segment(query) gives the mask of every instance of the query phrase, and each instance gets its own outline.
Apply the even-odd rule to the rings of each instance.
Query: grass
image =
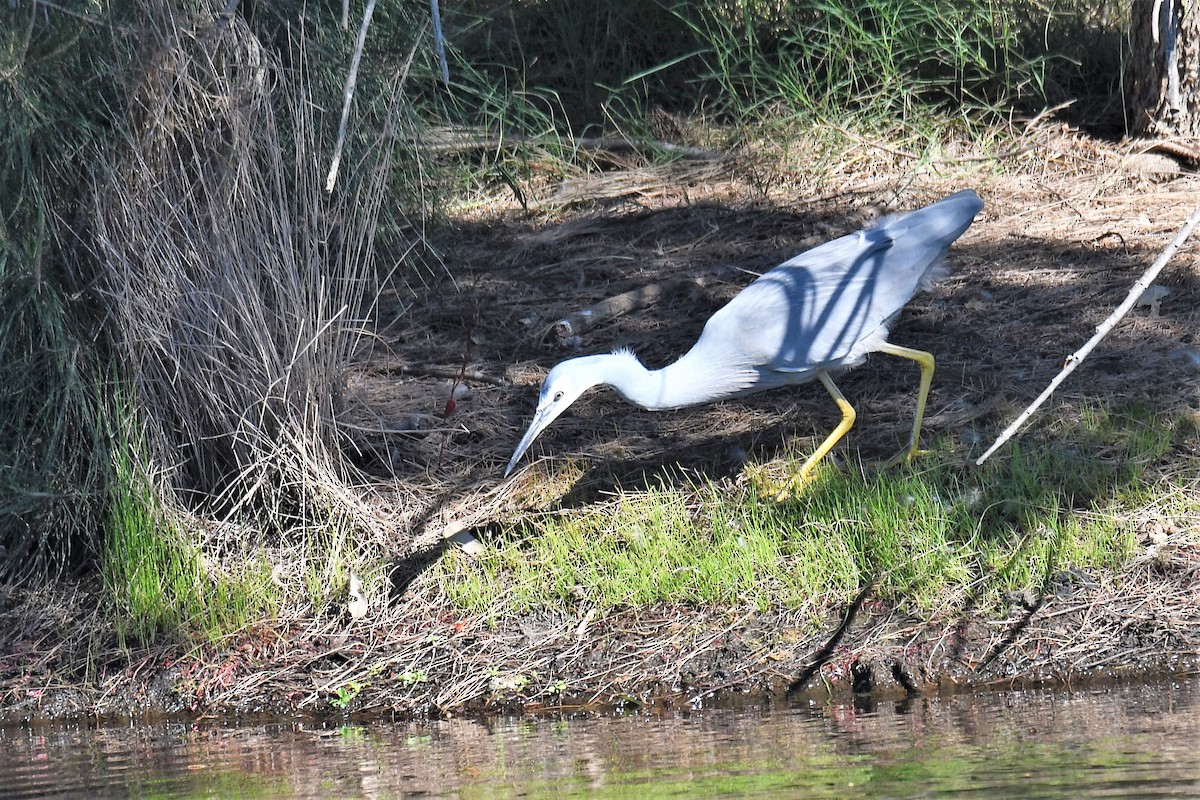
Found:
[[[981,0],[951,4],[928,3],[921,0],[871,0],[865,3],[797,2],[779,5],[755,4],[680,6],[676,12],[705,45],[706,78],[720,87],[720,95],[742,116],[793,114],[823,117],[851,110],[896,119],[926,116],[931,106],[946,102],[983,110],[1039,93],[1044,57],[1023,58],[1018,20],[1025,18],[1030,10],[1018,4]]]
[[[240,19],[217,32],[209,22],[150,15],[145,21],[147,55],[155,60],[155,79],[131,86],[124,130],[147,129],[116,141],[97,169],[91,198],[92,288],[106,314],[103,337],[119,355],[115,369],[137,403],[129,412],[139,428],[139,446],[128,453],[154,481],[131,482],[118,473],[120,531],[179,544],[156,552],[145,609],[132,616],[153,619],[154,582],[190,601],[188,585],[206,580],[193,575],[197,534],[190,514],[208,521],[204,557],[216,574],[234,575],[229,585],[215,582],[213,601],[256,608],[268,551],[290,566],[278,575],[292,594],[324,609],[345,579],[345,565],[377,545],[369,504],[358,490],[362,478],[351,463],[345,429],[337,425],[348,363],[371,342],[370,317],[381,279],[377,271],[377,230],[405,123],[398,110],[399,84],[383,97],[365,101],[371,126],[357,116],[336,186],[324,186],[332,149],[329,114],[322,112],[306,44],[296,42],[288,69]],[[203,619],[198,627],[210,636],[223,617]],[[140,579],[142,574],[127,569],[114,573],[115,578]],[[190,609],[179,622],[198,618]]]
[[[161,634],[174,636],[186,631],[216,641],[257,621],[272,617],[279,606],[279,589],[272,580],[270,563],[250,552],[243,552],[232,570],[222,568],[218,559],[206,558],[195,534],[181,525],[187,516],[162,504],[169,495],[144,471],[151,461],[145,456],[142,437],[135,435],[129,407],[119,416],[121,430],[114,431],[114,471],[116,478],[100,556],[100,571],[108,600],[113,604],[115,631],[122,648],[130,642],[147,643]]]
[[[531,95],[536,102],[519,106],[544,122],[548,113],[557,132],[580,133],[630,118],[621,111],[657,108],[686,115],[702,108],[729,121],[754,122],[783,115],[830,115],[853,109],[884,117],[922,117],[937,103],[991,111],[1015,99],[1044,100],[1045,72],[1050,61],[1041,38],[1045,28],[1057,30],[1086,15],[1086,8],[1073,15],[1020,1],[976,0],[960,3],[931,3],[926,0],[872,0],[859,4],[822,0],[642,3],[614,0],[579,5],[568,0],[543,0],[508,4],[476,4],[447,10],[446,20],[456,82],[448,97],[472,98],[458,110],[482,119],[520,126],[522,116],[497,112],[510,101]]]
[[[944,446],[908,469],[843,473],[826,465],[806,492],[782,505],[766,498],[778,488],[769,468],[751,469],[751,486],[737,492],[708,483],[622,494],[606,504],[540,516],[524,527],[505,530],[478,561],[454,551],[441,565],[438,578],[453,601],[465,610],[499,616],[559,606],[622,608],[668,603],[818,611],[848,601],[870,581],[876,595],[926,615],[952,614],[968,604],[995,609],[1014,591],[1042,591],[1072,571],[1118,570],[1136,550],[1136,514],[1160,488],[1150,486],[1154,467],[1186,424],[1164,420],[1137,405],[1118,412],[1087,409],[1073,427],[1044,433],[1034,445],[1012,446],[983,471],[964,466],[964,455]]]
[[[92,26],[73,18],[50,27],[31,3],[0,10],[0,202],[0,576],[15,580],[52,578],[88,563],[102,515],[109,465],[106,444],[99,435],[99,359],[92,346],[87,316],[72,283],[71,257],[78,244],[72,224],[77,221],[79,165],[94,161],[108,126],[112,86],[103,79],[108,59],[121,50],[121,37],[95,36]]]
[[[307,32],[294,27],[302,4],[265,10],[256,30],[240,15],[222,23],[202,4],[126,0],[81,16],[23,3],[1,11],[0,68],[0,193],[10,200],[0,211],[0,284],[4,313],[0,328],[0,474],[0,574],[15,580],[58,575],[70,567],[101,573],[125,634],[143,639],[172,628],[212,638],[272,605],[266,545],[311,557],[317,565],[294,570],[297,596],[307,591],[306,571],[325,579],[312,604],[328,603],[340,562],[358,563],[348,548],[370,549],[370,522],[337,420],[345,365],[371,339],[367,323],[378,287],[409,273],[404,255],[420,248],[420,233],[406,213],[423,190],[409,151],[396,145],[412,121],[401,98],[406,74],[379,70],[361,84],[338,183],[329,191],[323,185],[339,117],[346,60],[354,36],[311,16]],[[354,541],[312,533],[353,524],[361,531]],[[394,33],[417,30],[387,13]],[[396,209],[393,196],[413,203]]]

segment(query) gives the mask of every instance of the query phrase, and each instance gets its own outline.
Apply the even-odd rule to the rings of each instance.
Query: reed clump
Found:
[[[307,538],[323,527],[371,530],[372,520],[337,424],[347,363],[366,340],[377,283],[374,236],[400,128],[395,114],[384,118],[372,141],[351,143],[358,161],[328,194],[322,186],[329,163],[328,121],[316,118],[305,61],[286,69],[238,17],[188,16],[163,3],[147,16],[120,138],[106,150],[89,199],[93,274],[89,282],[121,392],[127,392],[137,447],[127,446],[117,476],[127,499],[140,503],[147,487],[162,487],[152,509],[201,513],[236,525],[214,526],[202,539],[207,562],[219,569],[223,553],[245,563],[245,539],[281,549],[279,558],[320,558],[317,584],[335,589],[348,549],[315,552]],[[112,541],[137,515],[113,514],[109,537]],[[186,558],[165,561],[188,570],[193,562]]]

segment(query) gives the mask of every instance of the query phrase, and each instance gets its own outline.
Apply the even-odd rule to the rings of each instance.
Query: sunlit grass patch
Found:
[[[882,116],[916,116],[940,100],[955,98],[957,105],[985,106],[1011,96],[1041,90],[1046,58],[1024,55],[1019,21],[1027,15],[1018,5],[983,1],[940,6],[902,0],[873,0],[855,4],[797,2],[772,7],[754,5],[679,7],[680,18],[706,46],[701,57],[709,70],[706,78],[720,86],[725,102],[741,101],[743,114],[781,103],[798,113],[824,113],[862,107]]]
[[[251,622],[273,614],[279,602],[268,561],[263,557],[246,550],[239,559],[225,559],[226,567],[205,558],[193,532],[183,530],[180,523],[186,517],[163,507],[163,491],[155,489],[143,469],[145,461],[138,451],[138,439],[126,431],[118,433],[114,448],[114,484],[101,552],[100,569],[107,598],[114,608],[114,628],[123,646],[129,639],[146,643],[158,635],[193,637],[197,635],[215,640],[235,632]],[[237,562],[236,572],[227,566]]]
[[[1069,424],[1064,421],[1025,446],[1013,446],[982,470],[965,465],[963,455],[944,445],[912,467],[894,470],[867,468],[845,473],[826,467],[807,489],[785,503],[774,503],[772,486],[731,489],[711,484],[651,488],[578,510],[546,514],[494,538],[478,561],[453,551],[439,567],[439,580],[455,603],[468,610],[497,614],[560,607],[628,608],[661,603],[816,610],[848,601],[868,582],[876,595],[923,614],[955,613],[968,602],[977,607],[998,607],[1013,590],[1045,591],[1061,575],[1119,569],[1137,550],[1136,508],[1146,500],[1150,468],[1168,451],[1175,425],[1137,407],[1115,411],[1091,409]]]

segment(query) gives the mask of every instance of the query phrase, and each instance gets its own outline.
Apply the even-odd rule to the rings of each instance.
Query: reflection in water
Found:
[[[562,719],[461,720],[321,729],[301,722],[261,725],[168,722],[99,728],[78,724],[0,727],[0,797],[321,797],[374,798],[416,796],[501,797],[554,797],[573,794],[669,797],[893,797],[916,796],[1040,797],[1200,795],[1200,684],[1196,681],[1095,692],[1023,692],[975,696],[934,697],[867,708],[845,705],[706,710],[676,715],[624,715]]]

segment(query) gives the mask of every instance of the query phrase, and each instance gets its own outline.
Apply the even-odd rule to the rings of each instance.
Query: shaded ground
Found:
[[[808,247],[857,229],[885,213],[911,209],[968,186],[980,191],[986,210],[950,253],[951,278],[911,302],[892,332],[892,341],[936,353],[938,366],[925,425],[928,437],[950,436],[981,450],[1044,386],[1119,302],[1192,212],[1200,185],[1192,175],[1147,175],[1124,150],[1049,132],[1015,156],[988,162],[972,152],[923,167],[885,150],[867,151],[844,168],[843,186],[807,179],[802,172],[771,174],[753,158],[622,171],[545,188],[534,210],[527,213],[501,194],[458,216],[440,244],[452,276],[393,299],[381,317],[397,319],[348,393],[366,468],[441,488],[434,502],[418,511],[419,546],[521,507],[522,480],[502,482],[499,477],[533,411],[539,381],[554,363],[572,356],[629,346],[651,367],[664,366],[691,347],[708,316],[764,270]],[[737,474],[744,454],[769,458],[789,439],[822,435],[835,425],[839,412],[816,384],[675,412],[641,412],[606,390],[589,392],[538,440],[523,467],[546,455],[540,473],[569,458],[586,469],[572,491],[580,500],[616,486],[635,487],[650,477],[670,482],[677,466],[710,478]],[[1082,403],[1123,405],[1136,400],[1165,413],[1200,408],[1196,244],[1189,244],[1156,281],[1171,291],[1156,308],[1137,308],[1055,395],[1053,415],[1075,414]],[[838,379],[860,416],[847,442],[869,460],[894,453],[910,426],[918,370],[911,364],[875,354],[869,364]],[[553,323],[604,301],[649,286],[663,290],[659,299],[564,339]],[[465,380],[469,392],[445,422],[441,417],[460,369],[489,380]],[[395,432],[419,424],[424,433]]]
[[[709,315],[759,273],[800,250],[859,228],[882,213],[911,209],[968,186],[977,189],[987,208],[950,255],[951,278],[913,301],[893,330],[892,341],[936,353],[938,362],[925,428],[927,437],[951,437],[978,453],[1041,389],[1117,304],[1200,201],[1200,182],[1193,174],[1148,174],[1127,151],[1050,129],[1000,157],[966,150],[926,164],[891,149],[867,147],[815,178],[802,150],[626,170],[528,189],[531,211],[498,194],[457,215],[440,243],[449,274],[384,299],[384,336],[348,384],[346,416],[364,468],[391,482],[384,500],[397,523],[393,599],[373,620],[290,618],[282,631],[265,623],[231,648],[98,653],[77,631],[79,617],[96,613],[89,596],[0,596],[0,705],[8,716],[159,709],[201,711],[329,710],[334,698],[361,713],[444,713],[512,704],[546,709],[613,701],[680,702],[722,691],[763,690],[803,697],[831,690],[897,693],[1143,671],[1194,670],[1200,646],[1200,521],[1153,514],[1137,522],[1147,548],[1123,573],[1108,580],[1067,570],[1052,577],[1045,597],[1017,597],[1005,619],[913,620],[865,595],[851,611],[819,622],[793,615],[676,607],[574,616],[541,614],[501,625],[459,615],[425,573],[446,535],[558,503],[576,506],[606,491],[692,476],[737,477],[744,455],[769,459],[793,438],[824,435],[838,415],[820,387],[806,386],[679,412],[643,413],[606,391],[592,392],[542,436],[512,480],[500,475],[535,405],[537,383],[551,365],[572,355],[629,346],[654,368],[687,350]],[[1200,414],[1200,282],[1193,239],[1157,281],[1170,291],[1155,307],[1138,307],[1056,394],[1042,419],[1068,419],[1088,404],[1118,407],[1136,401],[1167,414]],[[879,356],[838,381],[860,414],[848,443],[868,460],[893,453],[909,429],[917,377],[913,365]],[[554,329],[555,320],[649,284],[663,288],[657,300],[564,340]],[[1171,458],[1177,485],[1200,487],[1200,442],[1182,440]],[[543,497],[546,475],[569,460],[583,472],[566,497]],[[444,415],[460,372],[467,390]]]

